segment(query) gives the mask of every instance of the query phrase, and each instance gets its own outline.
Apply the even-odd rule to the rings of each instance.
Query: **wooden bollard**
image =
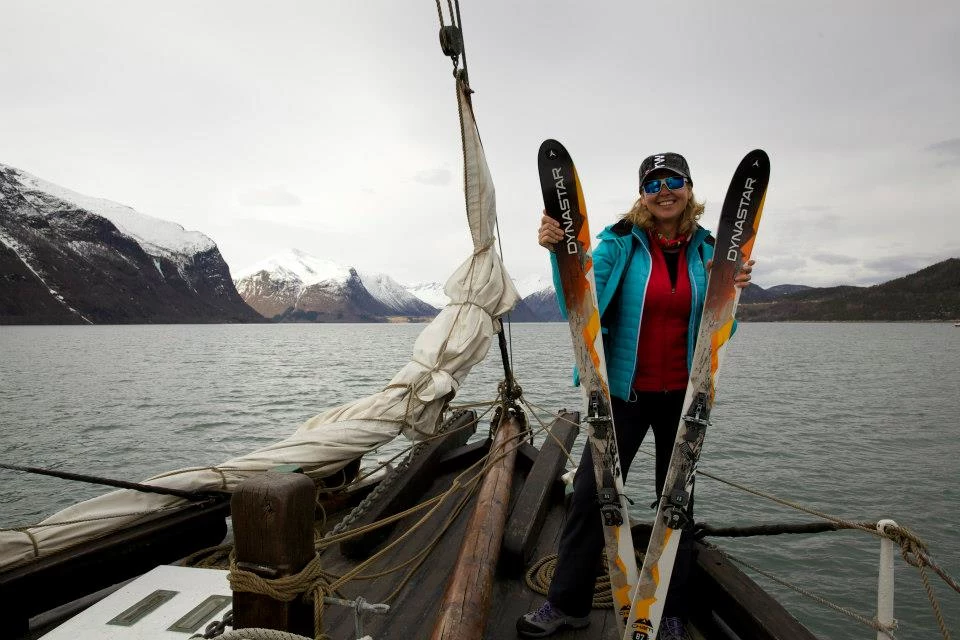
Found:
[[[239,484],[232,497],[231,505],[237,567],[269,579],[284,577],[299,573],[315,556],[313,531],[314,521],[315,489],[312,480],[299,473],[282,473],[270,471]],[[290,602],[281,602],[268,596],[247,592],[233,592],[233,607],[235,628],[267,628],[295,633],[310,637],[314,637],[313,606],[299,598]]]

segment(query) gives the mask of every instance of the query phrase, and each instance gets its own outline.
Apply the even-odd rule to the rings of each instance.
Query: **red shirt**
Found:
[[[655,239],[650,239],[652,266],[645,296],[638,343],[638,356],[633,388],[637,391],[670,391],[686,389],[688,383],[687,356],[687,343],[692,294],[686,259],[686,245],[681,248],[677,259],[676,282],[672,283],[663,251]]]

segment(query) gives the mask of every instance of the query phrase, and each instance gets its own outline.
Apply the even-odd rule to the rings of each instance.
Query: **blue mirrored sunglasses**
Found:
[[[644,182],[642,186],[644,193],[651,195],[659,193],[664,185],[670,190],[676,190],[682,188],[686,182],[686,178],[679,176],[671,176],[661,179],[654,179]]]

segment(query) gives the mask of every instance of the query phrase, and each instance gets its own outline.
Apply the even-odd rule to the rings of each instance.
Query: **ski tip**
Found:
[[[541,145],[538,154],[538,158],[543,159],[554,159],[560,157],[569,157],[569,154],[563,145],[555,139],[546,139]]]
[[[740,165],[746,165],[762,170],[765,168],[769,171],[770,161],[768,154],[763,149],[755,149],[746,154]]]
[[[731,187],[742,179],[748,177],[760,180],[765,186],[769,179],[770,169],[770,162],[769,157],[765,151],[761,149],[755,149],[744,156],[736,170],[733,178],[731,182]]]

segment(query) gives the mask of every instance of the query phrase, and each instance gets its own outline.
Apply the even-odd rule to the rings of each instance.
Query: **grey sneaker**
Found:
[[[575,617],[567,615],[552,605],[549,601],[545,601],[537,610],[524,615],[517,620],[516,626],[518,635],[524,638],[541,638],[549,636],[561,629],[567,627],[578,629],[584,628],[589,625],[589,617]]]
[[[687,632],[685,626],[679,617],[663,617],[657,636],[657,640],[691,640],[690,636]]]

